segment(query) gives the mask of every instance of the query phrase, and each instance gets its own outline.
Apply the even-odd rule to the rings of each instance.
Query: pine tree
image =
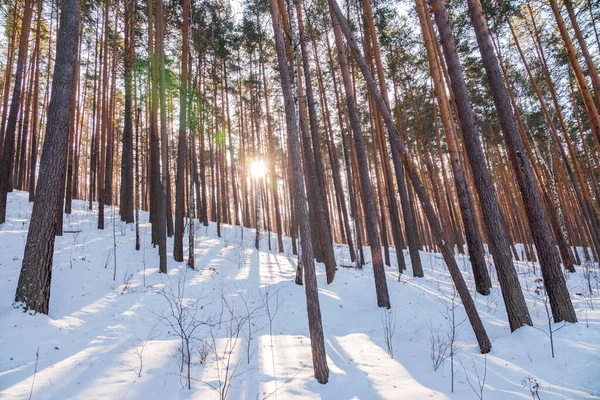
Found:
[[[531,320],[512,260],[508,241],[495,193],[495,189],[486,164],[482,146],[480,141],[477,127],[469,96],[447,12],[445,7],[444,0],[432,0],[432,6],[439,32],[456,104],[463,137],[463,141],[474,178],[475,187],[479,196],[479,202],[482,211],[486,236],[495,265],[506,308],[510,326],[513,331],[524,325],[532,325]]]
[[[329,375],[329,369],[327,365],[316,276],[312,248],[310,228],[308,221],[308,213],[306,205],[306,197],[303,185],[299,137],[296,122],[295,104],[292,92],[289,67],[287,63],[283,34],[281,26],[281,17],[277,0],[269,0],[271,11],[282,90],[284,95],[286,122],[291,159],[293,167],[293,180],[294,190],[297,200],[296,209],[298,217],[302,247],[302,262],[304,269],[304,276],[311,346],[312,352],[314,375],[318,382],[323,384],[327,383]]]
[[[564,278],[560,269],[560,260],[544,210],[541,198],[526,149],[519,132],[509,97],[499,66],[481,4],[479,0],[468,0],[469,12],[476,36],[479,49],[503,132],[503,136],[524,203],[526,213],[536,247],[544,280],[544,284],[550,300],[553,318],[556,322],[561,321],[576,322],[577,318],[571,302]]]
[[[63,196],[61,189],[65,178],[68,147],[68,137],[77,52],[80,14],[79,0],[61,0],[61,8],[60,25],[58,31],[56,56],[52,84],[52,93],[49,105],[45,139],[40,168],[39,182],[36,189],[36,199],[33,208],[21,271],[14,301],[20,303],[25,310],[48,314],[56,224],[54,218],[47,218],[60,212]]]

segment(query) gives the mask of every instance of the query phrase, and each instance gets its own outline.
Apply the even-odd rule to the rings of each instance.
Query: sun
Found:
[[[266,171],[265,163],[261,160],[257,160],[253,162],[252,162],[250,166],[250,171],[252,176],[256,178],[259,178],[264,176]]]

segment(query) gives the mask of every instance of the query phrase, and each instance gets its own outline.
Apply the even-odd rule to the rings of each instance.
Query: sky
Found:
[[[243,5],[243,0],[230,0],[231,5],[232,7],[232,11],[236,22],[237,22],[242,19]]]

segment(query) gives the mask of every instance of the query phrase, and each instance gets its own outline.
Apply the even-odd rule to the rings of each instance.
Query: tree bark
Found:
[[[134,184],[133,170],[134,166],[133,159],[133,124],[132,101],[132,72],[134,60],[135,41],[135,36],[134,32],[135,26],[136,3],[131,0],[124,0],[125,7],[124,10],[124,120],[121,167],[120,206],[120,211],[121,221],[128,223],[134,222],[133,204]]]
[[[188,63],[189,43],[188,39],[189,25],[189,12],[190,4],[189,0],[183,0],[183,7],[182,42],[181,65],[180,94],[180,109],[178,139],[177,173],[176,180],[175,231],[173,254],[174,260],[180,262],[184,260],[183,251],[184,218],[185,196],[185,183],[184,178],[186,169],[185,167],[187,148],[186,142],[187,138],[186,130],[187,118],[186,120],[188,88],[187,90],[188,76]]]
[[[52,83],[52,92],[49,106],[44,147],[40,167],[40,174],[36,197],[32,213],[21,271],[14,301],[20,304],[25,309],[48,315],[56,224],[54,218],[47,218],[56,214],[60,208],[63,194],[61,182],[65,179],[68,144],[69,121],[75,72],[75,62],[77,54],[79,23],[79,0],[61,0],[62,9],[58,33],[56,59]]]
[[[313,157],[309,158],[314,160],[314,169],[316,182],[313,186],[313,193],[317,207],[319,222],[319,234],[325,262],[327,279],[327,283],[331,283],[335,277],[336,263],[333,248],[333,243],[330,224],[330,218],[326,201],[326,196],[321,152],[315,103],[310,74],[310,69],[300,1],[295,0],[297,20],[298,24],[300,45],[306,95],[306,100],[308,108],[310,130],[312,142]]]
[[[38,17],[37,21],[35,46],[36,50],[35,54],[36,60],[36,67],[34,77],[33,97],[32,102],[33,106],[32,115],[31,140],[30,171],[29,169],[29,200],[30,202],[34,201],[37,163],[38,132],[39,92],[40,55],[41,22],[42,18],[42,4],[41,0],[38,4]]]
[[[479,0],[468,0],[469,11],[486,73],[500,121],[509,158],[513,167],[524,203],[527,216],[540,263],[545,287],[549,297],[553,316],[555,322],[563,321],[576,322],[577,318],[571,302],[568,290],[560,268],[560,257],[554,243],[552,233],[545,214],[540,194],[535,181],[531,164],[517,126],[517,122],[513,112],[507,89],[504,83],[496,55],[494,51],[489,30],[486,23],[481,4]]]
[[[332,9],[333,5],[330,2],[330,12],[333,24],[339,65],[342,73],[343,83],[346,94],[346,103],[351,127],[353,134],[355,153],[358,161],[360,182],[363,196],[362,201],[372,261],[378,307],[391,308],[388,291],[377,225],[377,218],[369,173],[367,154],[357,109],[357,105],[353,90],[342,40],[342,33],[336,15]]]
[[[469,250],[469,255],[478,294],[486,295],[490,294],[491,282],[485,260],[485,253],[475,215],[474,204],[467,183],[465,169],[460,157],[460,151],[458,147],[458,141],[448,100],[442,78],[440,65],[435,49],[435,45],[431,36],[429,10],[424,0],[416,0],[419,17],[427,51],[434,88],[437,99],[450,157],[457,195]]]
[[[17,128],[17,122],[21,100],[22,83],[28,50],[30,27],[33,7],[30,0],[25,0],[24,13],[22,21],[15,79],[6,129],[2,145],[2,156],[0,159],[0,224],[4,223],[6,219],[7,195],[13,170],[15,136]],[[10,79],[9,75],[6,79]]]
[[[343,32],[350,47],[352,54],[360,69],[366,81],[369,92],[376,102],[390,135],[398,135],[397,142],[404,166],[409,176],[433,231],[458,293],[461,299],[474,332],[478,341],[481,353],[488,353],[491,349],[491,344],[464,279],[461,274],[453,254],[444,235],[438,218],[435,213],[411,158],[403,142],[399,137],[398,129],[393,122],[391,114],[382,97],[363,57],[339,6],[335,0],[328,0],[335,34],[337,27],[338,37],[340,28]]]
[[[318,382],[324,384],[328,382],[329,370],[327,365],[320,309],[316,275],[313,256],[310,230],[306,200],[302,176],[300,141],[296,123],[295,104],[291,86],[289,69],[286,59],[283,34],[281,27],[281,14],[276,0],[270,0],[271,11],[281,83],[284,96],[284,100],[288,138],[288,142],[293,169],[293,179],[294,193],[296,197],[296,209],[298,216],[302,246],[302,261],[304,269],[304,275],[310,337],[312,352],[314,375]]]
[[[432,5],[435,18],[440,34],[443,51],[457,108],[457,112],[463,135],[463,143],[466,148],[483,216],[484,227],[498,276],[499,283],[501,288],[510,326],[513,331],[524,325],[531,325],[532,323],[514,265],[511,257],[510,246],[498,204],[494,186],[486,164],[484,155],[462,68],[458,55],[447,11],[443,0],[432,0]]]

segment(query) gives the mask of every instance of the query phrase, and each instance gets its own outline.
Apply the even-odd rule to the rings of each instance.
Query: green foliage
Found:
[[[226,142],[226,133],[224,129],[219,129],[221,130],[217,130],[214,135],[214,141],[216,146],[220,146],[221,147],[225,146]]]

